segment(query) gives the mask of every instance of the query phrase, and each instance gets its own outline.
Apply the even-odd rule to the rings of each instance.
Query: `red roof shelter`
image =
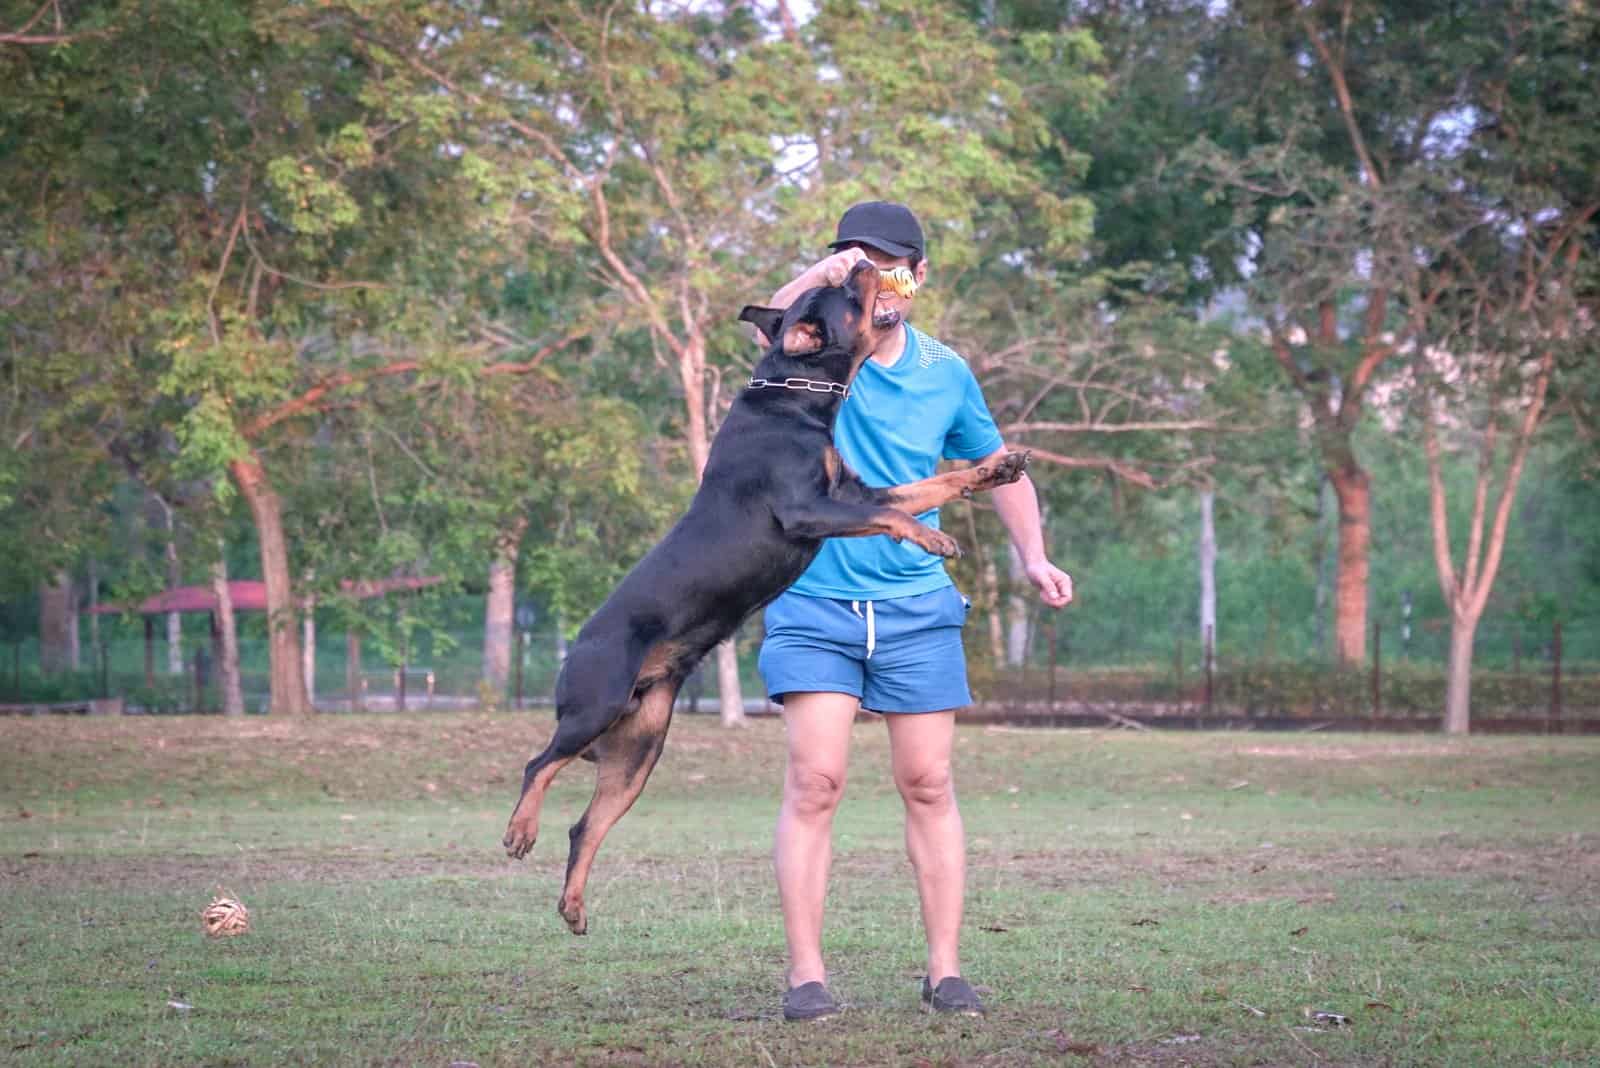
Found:
[[[217,610],[217,599],[211,585],[194,585],[173,588],[148,597],[135,606],[100,604],[92,610],[101,614],[115,614],[128,611],[143,615],[158,615],[174,612],[184,613],[213,612]],[[398,578],[374,580],[341,580],[340,588],[360,599],[368,599],[399,591],[424,588],[443,582],[442,576],[415,578]],[[265,583],[258,580],[230,580],[228,584],[232,606],[235,611],[267,611]]]
[[[193,585],[173,588],[146,598],[136,605],[101,604],[90,610],[99,614],[137,613],[145,617],[145,673],[147,685],[154,686],[154,616],[170,613],[215,613],[218,607],[216,594],[210,585]],[[436,585],[445,581],[441,576],[368,580],[340,580],[340,590],[361,600],[384,596],[393,592],[414,590]],[[258,580],[229,580],[228,589],[233,610],[237,612],[265,612],[267,608],[265,583]],[[216,639],[216,622],[213,618],[213,643]]]

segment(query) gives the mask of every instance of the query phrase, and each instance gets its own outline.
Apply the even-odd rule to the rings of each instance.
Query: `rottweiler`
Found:
[[[558,910],[573,934],[586,934],[585,882],[602,839],[636,800],[661,753],[678,689],[703,656],[801,575],[827,538],[885,534],[946,558],[961,552],[952,538],[913,517],[955,499],[1018,480],[1027,465],[1026,452],[894,488],[870,488],[844,464],[832,443],[832,427],[855,374],[883,336],[899,325],[898,315],[875,313],[881,277],[874,265],[862,260],[840,285],[811,288],[785,310],[748,306],[739,315],[773,339],[713,440],[700,486],[685,515],[629,573],[577,634],[556,683],[557,727],[547,747],[525,765],[521,794],[502,841],[511,858],[525,857],[536,841],[542,801],[556,773],[579,755],[597,764],[597,785],[587,809],[570,831],[570,853]]]

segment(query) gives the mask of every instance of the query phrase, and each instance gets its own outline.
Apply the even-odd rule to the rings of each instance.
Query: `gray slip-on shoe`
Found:
[[[976,992],[966,980],[959,976],[947,976],[934,987],[925,976],[922,986],[922,1003],[925,1011],[973,1016],[982,1016],[986,1012]]]
[[[815,1020],[835,1015],[840,1012],[840,1007],[828,991],[822,982],[813,981],[788,989],[783,998],[783,1011],[784,1019],[791,1022]]]

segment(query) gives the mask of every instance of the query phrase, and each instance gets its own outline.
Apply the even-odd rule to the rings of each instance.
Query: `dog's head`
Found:
[[[780,356],[804,364],[807,373],[820,373],[829,380],[847,384],[884,336],[899,325],[899,316],[877,322],[874,316],[882,276],[869,260],[858,261],[841,285],[817,287],[805,292],[787,310],[746,305],[738,319],[755,324],[772,343],[767,357]]]

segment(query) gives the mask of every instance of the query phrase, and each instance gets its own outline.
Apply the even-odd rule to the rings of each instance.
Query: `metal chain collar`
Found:
[[[836,394],[846,398],[849,394],[849,386],[840,383],[816,381],[804,378],[792,377],[779,381],[752,377],[747,384],[747,389],[779,388],[801,390],[809,392]]]

